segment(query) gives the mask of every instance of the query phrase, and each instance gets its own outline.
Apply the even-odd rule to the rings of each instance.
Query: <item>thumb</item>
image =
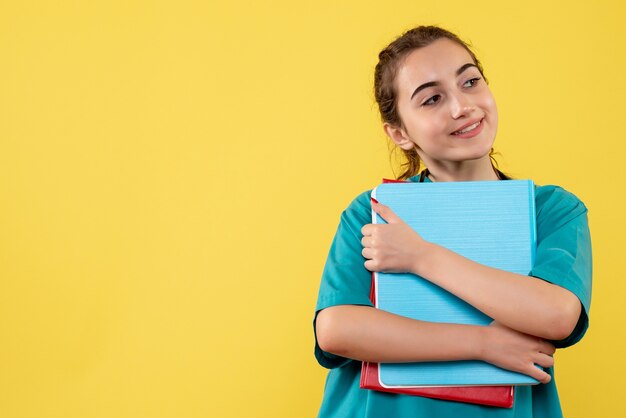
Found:
[[[373,210],[384,219],[387,223],[391,224],[396,223],[402,223],[403,221],[393,212],[391,208],[378,202],[375,198],[371,197],[371,205]]]

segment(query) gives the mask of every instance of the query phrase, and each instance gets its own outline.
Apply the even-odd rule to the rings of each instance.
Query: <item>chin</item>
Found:
[[[468,161],[473,161],[483,159],[490,159],[489,155],[492,148],[492,145],[487,148],[483,146],[479,149],[469,150],[464,150],[460,152],[455,159],[457,162]]]

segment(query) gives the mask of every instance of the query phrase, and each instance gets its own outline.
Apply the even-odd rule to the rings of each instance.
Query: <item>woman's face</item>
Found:
[[[397,106],[402,123],[401,127],[394,128],[387,125],[385,129],[398,145],[405,149],[416,147],[419,156],[431,170],[437,166],[443,167],[469,160],[489,161],[489,153],[495,140],[498,118],[495,101],[484,79],[469,54],[463,47],[452,41],[444,38],[440,39],[425,47],[412,51],[400,65],[395,81],[397,94]]]

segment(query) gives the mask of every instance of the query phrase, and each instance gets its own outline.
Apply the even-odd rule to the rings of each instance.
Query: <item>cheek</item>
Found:
[[[423,149],[430,149],[434,147],[437,147],[440,142],[439,137],[444,133],[446,128],[445,124],[439,123],[433,119],[426,119],[419,121],[415,121],[410,132],[409,133],[413,142],[417,144],[417,146]]]
[[[446,134],[450,127],[447,114],[446,115],[445,109],[441,108],[436,111],[432,111],[423,117],[416,119],[415,127],[417,132],[421,133],[423,137],[433,138],[442,134]]]
[[[493,131],[494,139],[495,141],[495,134],[497,131],[499,118],[497,108],[495,101],[492,100],[491,123],[493,127]]]
[[[488,112],[488,116],[490,132],[491,140],[491,145],[492,147],[495,140],[498,126],[498,112],[497,107],[495,101],[491,95],[486,100],[484,109]]]
[[[496,103],[494,97],[489,93],[490,94],[486,95],[483,101],[483,108],[488,112],[492,122],[497,123],[498,119],[498,113]]]

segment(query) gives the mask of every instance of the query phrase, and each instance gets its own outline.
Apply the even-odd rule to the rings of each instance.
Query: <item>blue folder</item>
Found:
[[[534,186],[531,180],[423,183],[387,183],[379,186],[371,193],[379,202],[388,206],[426,240],[443,246],[467,258],[485,265],[525,275],[531,271],[534,261],[536,237]],[[488,325],[492,319],[457,297],[423,278],[412,274],[375,273],[375,283],[377,308],[410,318],[433,322]],[[514,372],[478,360],[468,361],[402,363],[380,363],[380,384],[386,387],[410,387],[484,385],[519,385],[538,384],[536,380],[526,375]],[[373,223],[386,223],[381,217],[372,211]]]

